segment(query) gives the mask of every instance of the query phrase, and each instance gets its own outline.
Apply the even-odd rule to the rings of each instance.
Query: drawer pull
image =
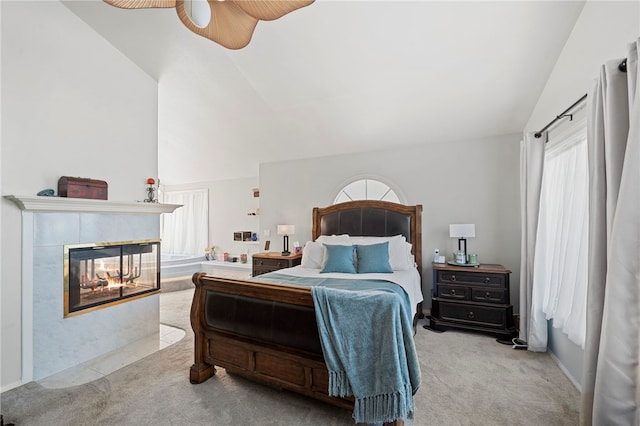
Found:
[[[454,275],[451,276],[451,281],[456,281],[456,276]]]
[[[473,311],[470,311],[468,314],[468,318],[470,319],[474,319],[474,315]]]
[[[485,294],[485,298],[488,298],[486,299],[490,298],[490,292],[486,292]]]
[[[454,295],[456,294],[455,289],[451,289],[450,291],[450,295]]]
[[[490,283],[491,279],[488,277],[487,276],[484,280],[484,283]]]

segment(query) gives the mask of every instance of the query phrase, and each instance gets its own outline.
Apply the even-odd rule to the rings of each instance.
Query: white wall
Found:
[[[636,2],[588,1],[585,6],[566,44],[526,126],[526,131],[535,131],[541,128],[586,93],[593,84],[594,79],[598,77],[601,64],[611,59],[624,58],[626,54],[626,45],[640,36],[640,3]],[[574,344],[558,329],[549,326],[549,350],[555,354],[565,370],[574,382],[581,385],[582,378],[583,350]]]
[[[360,177],[373,177],[385,182],[398,192],[407,204],[422,204],[423,268],[423,293],[425,297],[425,307],[430,307],[430,293],[432,284],[431,265],[433,249],[438,248],[444,253],[450,253],[457,245],[457,240],[449,238],[449,223],[474,223],[476,227],[476,238],[468,240],[469,251],[478,252],[480,262],[502,264],[511,270],[511,301],[518,310],[520,226],[519,221],[519,135],[506,135],[484,140],[476,140],[454,143],[439,143],[402,149],[262,164],[260,168],[261,210],[261,228],[271,230],[274,251],[281,250],[283,240],[275,235],[277,223],[295,224],[296,232],[291,241],[299,240],[302,244],[311,238],[311,213],[313,207],[330,205],[340,188],[345,184]]]
[[[253,197],[252,189],[258,187],[258,177],[253,177],[246,178],[214,181],[177,185],[162,185],[162,191],[172,191],[196,189],[208,189],[209,197],[209,230],[208,237],[209,245],[216,245],[216,252],[225,251],[234,256],[238,256],[243,253],[250,254],[262,251],[263,246],[262,235],[260,235],[260,215],[249,215],[249,213],[258,211],[260,204],[260,198]],[[256,243],[235,242],[232,235],[236,231],[250,231],[258,233],[260,241]],[[161,183],[163,171],[161,162],[160,175]],[[204,251],[198,254],[204,255]]]
[[[2,123],[1,170],[2,194],[33,195],[45,188],[57,188],[58,177],[65,175],[107,180],[109,186],[109,199],[125,201],[142,200],[145,194],[146,177],[157,176],[157,83],[142,71],[57,1],[29,2],[1,1],[2,14]],[[21,359],[21,247],[21,214],[16,205],[2,198],[2,231],[1,336],[2,344],[0,381],[3,391],[20,383]]]
[[[607,60],[626,57],[626,45],[640,36],[640,1],[593,1],[589,0],[585,5],[567,42],[525,127],[526,131],[537,131],[585,94],[599,74],[601,65]]]

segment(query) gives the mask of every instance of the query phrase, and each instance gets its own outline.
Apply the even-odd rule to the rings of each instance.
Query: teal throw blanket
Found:
[[[329,395],[334,396],[355,396],[353,417],[356,423],[371,423],[384,422],[413,417],[413,396],[420,386],[421,375],[413,338],[413,328],[408,297],[401,287],[389,282],[374,280],[339,280],[327,278],[303,278],[274,273],[261,275],[258,280],[311,286],[322,349],[329,374]]]

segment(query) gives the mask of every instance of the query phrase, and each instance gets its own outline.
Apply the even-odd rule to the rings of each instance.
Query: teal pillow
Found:
[[[335,245],[330,245],[324,244],[326,250],[325,257],[325,261],[321,273],[339,272],[342,273],[356,273],[354,258],[355,246]]]
[[[356,245],[357,267],[357,273],[392,273],[393,271],[390,265],[388,248],[389,244],[387,241],[382,243],[369,245]]]

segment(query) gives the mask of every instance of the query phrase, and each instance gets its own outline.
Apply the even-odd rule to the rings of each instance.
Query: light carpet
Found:
[[[199,385],[189,384],[189,369],[193,361],[193,336],[188,319],[193,289],[160,294],[161,323],[185,329],[187,335],[180,341],[90,383],[59,389],[47,389],[34,381],[1,394],[1,409],[5,423],[14,422],[16,426],[63,425],[313,425],[352,425],[351,412],[305,397],[259,384],[228,374],[219,368],[216,376]],[[434,333],[419,326],[415,339],[422,375],[422,385],[414,398],[415,414],[413,425],[578,425],[579,393],[548,354],[514,350],[510,346],[497,343],[491,336],[453,331]]]

